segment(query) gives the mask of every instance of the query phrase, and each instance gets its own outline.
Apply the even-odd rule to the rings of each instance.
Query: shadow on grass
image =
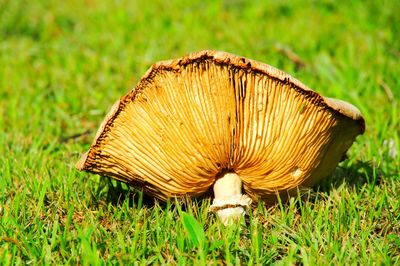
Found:
[[[382,171],[378,168],[370,161],[356,161],[355,163],[345,162],[341,165],[337,167],[333,173],[327,178],[315,186],[314,185],[314,189],[323,192],[329,192],[333,189],[337,188],[344,183],[356,192],[360,192],[360,191],[364,185],[377,186],[381,184]]]
[[[151,208],[157,205],[162,208],[166,207],[168,203],[151,196],[147,195],[142,189],[130,186],[120,181],[118,181],[110,177],[101,177],[98,187],[94,194],[92,196],[95,203],[102,201],[108,204],[109,203],[115,206],[121,206],[127,200],[129,200],[128,205],[130,207],[144,207]],[[177,198],[176,200],[180,205],[180,210],[185,211],[194,206],[200,206],[202,200],[208,198],[213,197],[212,187],[201,196],[196,198],[184,197]],[[171,203],[175,203],[175,199],[171,199]],[[175,204],[172,204],[171,207],[173,210]]]
[[[97,188],[92,195],[92,200],[95,204],[99,204],[104,201],[107,204],[111,204],[114,206],[120,206],[124,204],[128,199],[128,207],[140,207],[145,206],[150,208],[159,203],[158,200],[145,194],[142,190],[132,187],[122,182],[106,176],[101,176],[99,183]]]

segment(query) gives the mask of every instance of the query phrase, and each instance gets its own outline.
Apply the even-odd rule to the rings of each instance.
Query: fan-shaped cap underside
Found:
[[[173,196],[188,195],[197,196],[207,191],[221,174],[235,171],[241,178],[246,192],[254,199],[261,197],[266,200],[278,193],[292,190],[299,186],[309,186],[330,173],[353,142],[356,136],[364,131],[364,121],[360,113],[354,106],[339,100],[324,98],[287,74],[268,65],[224,52],[203,51],[178,59],[156,63],[147,72],[136,87],[115,104],[103,122],[90,149],[77,164],[78,169],[114,177],[130,184],[141,187],[154,196],[163,199]]]

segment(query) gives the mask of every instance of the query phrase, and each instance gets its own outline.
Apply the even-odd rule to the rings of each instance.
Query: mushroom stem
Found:
[[[211,206],[209,210],[217,213],[223,223],[226,225],[231,221],[237,220],[245,214],[245,209],[250,206],[251,200],[248,196],[242,194],[242,182],[239,176],[235,173],[227,173],[221,177],[217,179],[213,187],[215,197]]]

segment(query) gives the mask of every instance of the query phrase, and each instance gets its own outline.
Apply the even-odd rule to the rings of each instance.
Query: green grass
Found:
[[[0,264],[100,264],[104,263],[173,264],[303,264],[400,264],[400,103],[400,28],[400,1],[348,1],[344,4],[333,1],[267,1],[263,4],[252,1],[200,1],[190,4],[183,1],[167,4],[163,1],[106,1],[41,1],[0,0]],[[153,62],[172,58],[203,49],[223,50],[262,61],[286,71],[325,96],[339,98],[355,104],[365,116],[367,128],[365,134],[359,137],[348,153],[349,158],[306,199],[294,198],[288,203],[269,207],[260,205],[252,211],[245,222],[225,228],[214,216],[207,213],[210,200],[161,203],[154,202],[137,191],[105,178],[76,171],[74,165],[80,154],[87,150],[102,119],[114,101],[131,89]]]

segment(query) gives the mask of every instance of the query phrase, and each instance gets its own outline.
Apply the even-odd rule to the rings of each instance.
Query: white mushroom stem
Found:
[[[237,220],[246,213],[245,210],[249,207],[251,203],[251,199],[246,195],[242,195],[242,182],[239,176],[235,173],[226,173],[225,175],[217,179],[215,183],[213,188],[215,197],[211,206],[209,210],[217,213],[223,223],[226,225],[231,221]]]

